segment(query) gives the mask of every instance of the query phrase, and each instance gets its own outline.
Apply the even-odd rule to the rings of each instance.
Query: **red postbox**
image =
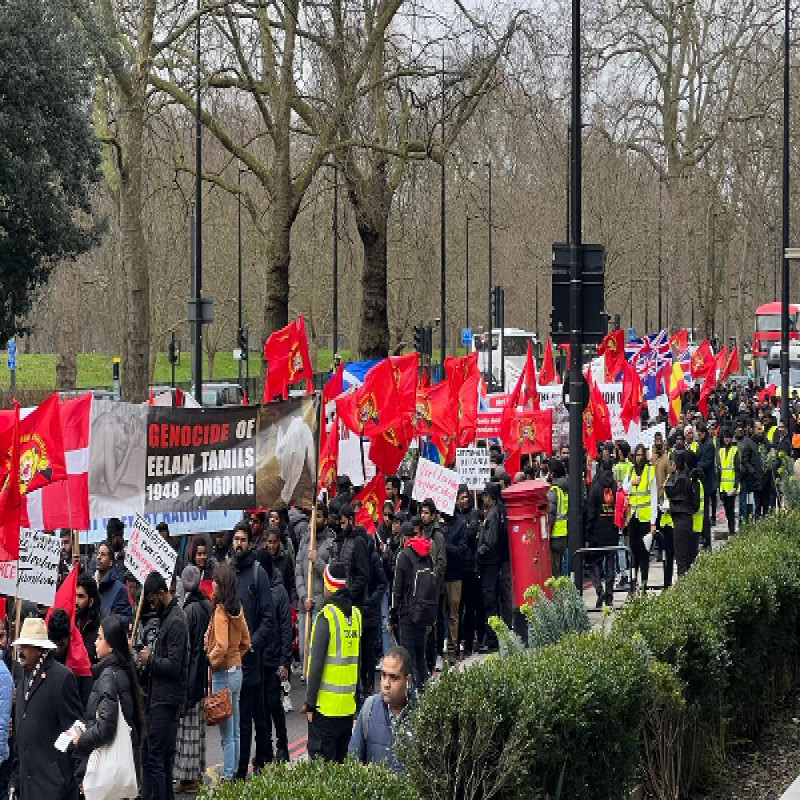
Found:
[[[551,575],[551,563],[549,543],[548,507],[547,492],[551,485],[544,481],[522,481],[503,490],[502,495],[507,508],[509,541],[512,581],[513,607],[518,608],[525,602],[524,595],[525,590],[532,585],[538,585],[544,588],[544,583]]]

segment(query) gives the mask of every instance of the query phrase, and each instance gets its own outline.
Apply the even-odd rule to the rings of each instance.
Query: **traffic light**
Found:
[[[415,324],[413,327],[413,342],[414,350],[423,355],[425,351],[424,344],[425,335],[424,328],[421,324]]]
[[[246,330],[241,328],[238,330],[237,343],[238,347],[241,352],[241,359],[246,360],[248,356],[248,335]]]

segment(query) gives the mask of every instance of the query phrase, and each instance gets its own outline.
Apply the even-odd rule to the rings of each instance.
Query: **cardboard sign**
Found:
[[[462,483],[466,484],[469,490],[483,490],[485,486],[491,479],[491,470],[489,450],[484,448],[469,447],[469,448],[456,448],[456,470]]]
[[[125,565],[134,575],[139,582],[143,584],[150,573],[155,571],[164,577],[168,584],[172,579],[178,555],[156,529],[141,515],[137,513],[130,531],[130,536],[125,555]]]
[[[501,432],[502,414],[502,410],[492,410],[488,411],[478,411],[477,418],[476,432],[475,439],[500,438]]]
[[[20,532],[19,551],[19,561],[0,562],[0,593],[13,597],[15,596],[39,604],[49,606],[53,603],[57,586],[58,569],[60,558],[60,539],[57,535],[21,528]]]
[[[458,473],[420,457],[417,467],[412,498],[420,502],[428,498],[432,499],[438,511],[450,515],[454,513],[460,479]]]

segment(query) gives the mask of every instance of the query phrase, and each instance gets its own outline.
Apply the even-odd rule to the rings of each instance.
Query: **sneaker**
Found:
[[[595,609],[601,609],[603,605],[604,598],[604,594],[598,593],[595,606]]]
[[[437,656],[435,667],[436,672],[437,671],[441,671],[443,668],[443,660],[441,656]]]
[[[288,695],[284,695],[282,700],[283,708],[285,713],[292,712],[293,708],[291,697]]]

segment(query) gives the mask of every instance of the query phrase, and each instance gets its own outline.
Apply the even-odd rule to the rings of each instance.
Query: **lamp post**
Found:
[[[333,275],[332,280],[333,327],[332,334],[332,346],[334,354],[338,353],[338,239],[338,210],[339,176],[338,165],[334,163],[334,191],[332,219],[333,241],[332,264]]]
[[[569,469],[568,484],[570,501],[568,505],[568,542],[570,570],[576,585],[582,585],[582,559],[575,559],[573,555],[584,543],[582,502],[581,504],[584,463],[584,450],[582,438],[583,395],[584,391],[582,368],[582,276],[583,268],[581,207],[582,201],[581,101],[580,0],[572,0],[571,106],[570,171],[570,345],[569,390]]]
[[[467,213],[466,217],[465,234],[465,250],[466,254],[465,261],[465,327],[469,329],[469,243],[469,233],[471,216]]]
[[[445,151],[445,53],[442,49],[442,88],[441,111],[442,115],[441,126],[441,148],[440,193],[440,336],[440,361],[443,376],[443,366],[446,353],[446,225],[446,188]]]
[[[785,0],[784,9],[784,56],[783,89],[783,143],[782,166],[782,230],[783,256],[781,282],[781,332],[780,355],[781,377],[781,417],[788,430],[789,424],[789,293],[789,259],[786,251],[789,246],[789,221],[790,203],[789,188],[790,170],[789,166],[790,108],[790,51],[790,0]]]
[[[196,140],[195,165],[196,178],[195,183],[195,202],[194,291],[195,312],[194,335],[194,380],[196,401],[202,405],[202,242],[202,140],[200,63],[201,45],[200,40],[201,0],[197,0],[197,12],[195,53],[196,57],[196,115],[195,136]]]
[[[663,218],[662,199],[662,179],[659,174],[659,195],[658,238],[657,282],[658,286],[658,331],[663,330],[662,317],[662,222]]]
[[[240,347],[243,340],[243,311],[242,307],[243,303],[242,278],[242,236],[241,213],[241,179],[242,171],[240,163],[237,169],[237,284],[237,297],[238,303],[237,326],[237,343]],[[242,358],[249,354],[241,353],[238,364],[238,381],[241,386],[242,380]]]
[[[492,393],[493,378],[492,367],[493,324],[492,303],[493,274],[492,207],[492,163],[490,159],[483,163],[488,170],[488,295],[487,300],[488,322],[487,329],[488,333],[487,360],[488,369],[487,382],[488,392]],[[474,161],[473,165],[478,166],[480,162]]]

